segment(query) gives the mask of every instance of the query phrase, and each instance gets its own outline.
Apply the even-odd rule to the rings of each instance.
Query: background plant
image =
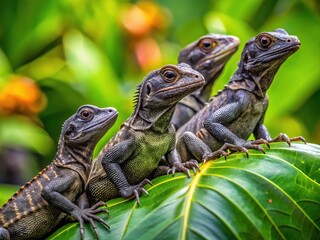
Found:
[[[187,0],[182,4],[178,1],[161,0],[157,1],[129,1],[37,0],[0,0],[0,166],[8,166],[8,160],[14,165],[10,168],[0,168],[0,181],[8,180],[7,176],[9,171],[13,183],[21,184],[32,177],[54,157],[58,137],[63,121],[69,116],[82,104],[88,103],[100,106],[114,106],[119,110],[120,114],[116,125],[99,144],[96,151],[117,131],[120,124],[131,114],[132,108],[131,100],[136,86],[149,71],[167,63],[176,63],[179,50],[187,44],[208,32],[220,32],[238,36],[241,40],[240,50],[232,57],[214,90],[213,94],[229,80],[235,69],[244,43],[259,32],[272,30],[281,27],[300,38],[302,44],[301,49],[282,66],[269,92],[270,103],[265,122],[273,136],[281,132],[285,132],[292,136],[303,135],[310,142],[320,143],[320,123],[319,119],[320,83],[319,79],[320,47],[319,43],[320,7],[317,1],[291,1],[265,0],[259,1],[245,0],[241,1],[205,0],[200,2]],[[0,203],[4,202],[10,195],[13,189],[0,185]],[[11,172],[19,173],[20,179],[14,183]]]

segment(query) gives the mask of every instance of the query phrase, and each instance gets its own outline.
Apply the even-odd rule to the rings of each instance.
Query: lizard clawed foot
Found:
[[[99,209],[100,206],[105,206],[105,202],[100,201],[90,208],[83,209],[79,209],[73,212],[72,212],[71,216],[75,218],[79,222],[80,226],[80,235],[81,239],[83,239],[84,231],[84,221],[89,222],[92,227],[94,230],[97,240],[98,238],[98,233],[96,225],[94,222],[94,219],[104,225],[107,229],[110,229],[110,226],[100,217],[95,215],[103,212],[109,214],[107,210],[105,209]]]
[[[290,146],[291,146],[291,142],[294,141],[301,141],[305,143],[305,144],[307,143],[305,139],[301,136],[293,137],[294,138],[289,138],[286,134],[282,133],[280,133],[277,137],[273,139],[268,141],[269,143],[274,142],[285,142]]]
[[[175,162],[172,167],[173,168],[169,168],[169,171],[168,169],[167,174],[173,173],[171,174],[174,176],[176,172],[182,172],[186,174],[187,174],[188,178],[190,178],[190,174],[189,169],[192,169],[194,173],[195,174],[196,174],[196,170],[197,168],[199,172],[200,171],[200,167],[198,166],[198,162],[195,160],[191,160],[184,163],[179,162]]]
[[[242,146],[235,145],[233,144],[226,143],[218,150],[208,154],[204,154],[204,155],[202,158],[203,162],[205,163],[206,161],[218,159],[219,157],[224,156],[225,160],[228,155],[229,155],[228,150],[232,152],[243,152],[245,153],[247,158],[248,158],[248,151],[246,147]]]
[[[188,161],[184,163],[183,162],[184,167],[189,168],[187,169],[192,169],[195,175],[196,174],[196,170],[198,170],[200,173],[200,168],[197,161],[195,160],[190,160]]]
[[[221,156],[225,156],[224,157],[226,161],[226,158],[229,154],[224,150],[218,149],[220,150],[215,151],[211,153],[204,154],[202,158],[203,163],[206,163],[207,161],[217,159],[221,157]]]
[[[247,149],[253,149],[259,151],[260,151],[265,154],[265,150],[259,145],[262,144],[266,144],[269,149],[270,149],[269,141],[266,140],[261,138],[262,139],[259,139],[251,141],[247,141],[246,143],[242,144],[242,148],[243,147]],[[247,156],[248,158],[248,153]]]
[[[153,185],[151,181],[148,179],[144,179],[142,182],[136,185],[131,185],[127,187],[122,188],[120,191],[120,195],[123,197],[128,198],[135,197],[136,199],[137,204],[140,205],[140,196],[143,192],[144,193],[148,195],[149,195],[147,191],[144,188],[145,185],[148,184]]]

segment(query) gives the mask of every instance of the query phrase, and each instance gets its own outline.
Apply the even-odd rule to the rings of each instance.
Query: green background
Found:
[[[285,29],[290,34],[298,36],[301,42],[301,49],[286,61],[279,71],[268,93],[270,99],[270,103],[265,122],[273,137],[280,132],[285,132],[290,136],[303,135],[309,142],[320,143],[320,43],[320,7],[318,1],[281,1],[273,0],[257,1],[253,0],[231,1],[219,0],[213,1],[207,0],[197,1],[187,0],[182,2],[167,0],[148,2],[158,14],[150,20],[151,29],[138,36],[131,33],[125,28],[124,20],[130,10],[136,9],[136,12],[151,18],[152,11],[137,10],[142,2],[130,1],[34,0],[0,0],[0,95],[12,75],[21,75],[33,79],[46,97],[47,103],[45,107],[35,118],[23,117],[21,113],[4,114],[0,112],[0,164],[3,159],[1,152],[8,148],[23,149],[26,157],[21,172],[23,180],[28,180],[53,159],[62,124],[80,105],[88,103],[102,107],[113,106],[119,110],[119,120],[97,147],[96,153],[111,136],[118,130],[120,125],[132,113],[132,99],[136,86],[149,71],[168,63],[176,63],[179,50],[208,32],[232,34],[239,37],[241,41],[240,49],[230,60],[214,88],[213,95],[228,82],[235,69],[245,42],[262,31],[271,31],[280,27]],[[151,39],[160,52],[160,56],[154,64],[144,65],[138,62],[135,53],[137,42],[145,39]],[[0,204],[12,194],[12,189],[3,185],[0,189]],[[132,23],[136,19],[131,16]]]

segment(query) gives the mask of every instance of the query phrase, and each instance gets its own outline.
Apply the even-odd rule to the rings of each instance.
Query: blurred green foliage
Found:
[[[12,75],[25,76],[34,80],[46,99],[47,105],[42,111],[31,116],[21,117],[22,113],[0,114],[0,147],[13,146],[22,147],[34,152],[44,160],[39,166],[46,166],[54,156],[57,142],[63,121],[73,114],[80,105],[88,103],[103,107],[112,106],[118,109],[119,117],[116,124],[97,146],[96,153],[113,134],[118,130],[120,125],[132,112],[132,98],[136,86],[149,71],[168,63],[176,63],[179,50],[202,35],[211,32],[225,33],[237,36],[241,39],[241,45],[238,52],[231,59],[213,90],[213,94],[227,83],[234,72],[245,42],[262,31],[270,31],[280,27],[285,29],[291,34],[298,36],[302,44],[301,49],[282,66],[269,92],[270,103],[265,122],[273,137],[280,132],[284,132],[291,136],[302,135],[310,142],[320,143],[320,47],[319,42],[320,10],[319,1],[244,0],[240,1],[210,0],[197,1],[187,0],[183,2],[167,0],[151,1],[129,1],[39,0],[0,0],[0,94]]]

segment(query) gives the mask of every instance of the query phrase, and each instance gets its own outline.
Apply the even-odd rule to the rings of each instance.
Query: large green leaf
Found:
[[[153,180],[154,185],[149,188],[149,196],[141,196],[141,206],[137,206],[136,201],[119,198],[108,201],[109,219],[105,218],[111,226],[110,232],[99,224],[98,228],[101,238],[106,239],[315,239],[320,237],[320,178],[320,145],[294,143],[292,148],[283,143],[271,144],[271,149],[266,151],[265,155],[255,151],[250,151],[250,156],[247,160],[243,154],[231,154],[226,161],[222,159],[209,162],[201,166],[201,172],[189,179],[179,173],[175,177],[165,176]],[[56,231],[49,239],[79,239],[78,223],[71,223]],[[86,239],[94,239],[93,232],[87,224],[85,231]]]

